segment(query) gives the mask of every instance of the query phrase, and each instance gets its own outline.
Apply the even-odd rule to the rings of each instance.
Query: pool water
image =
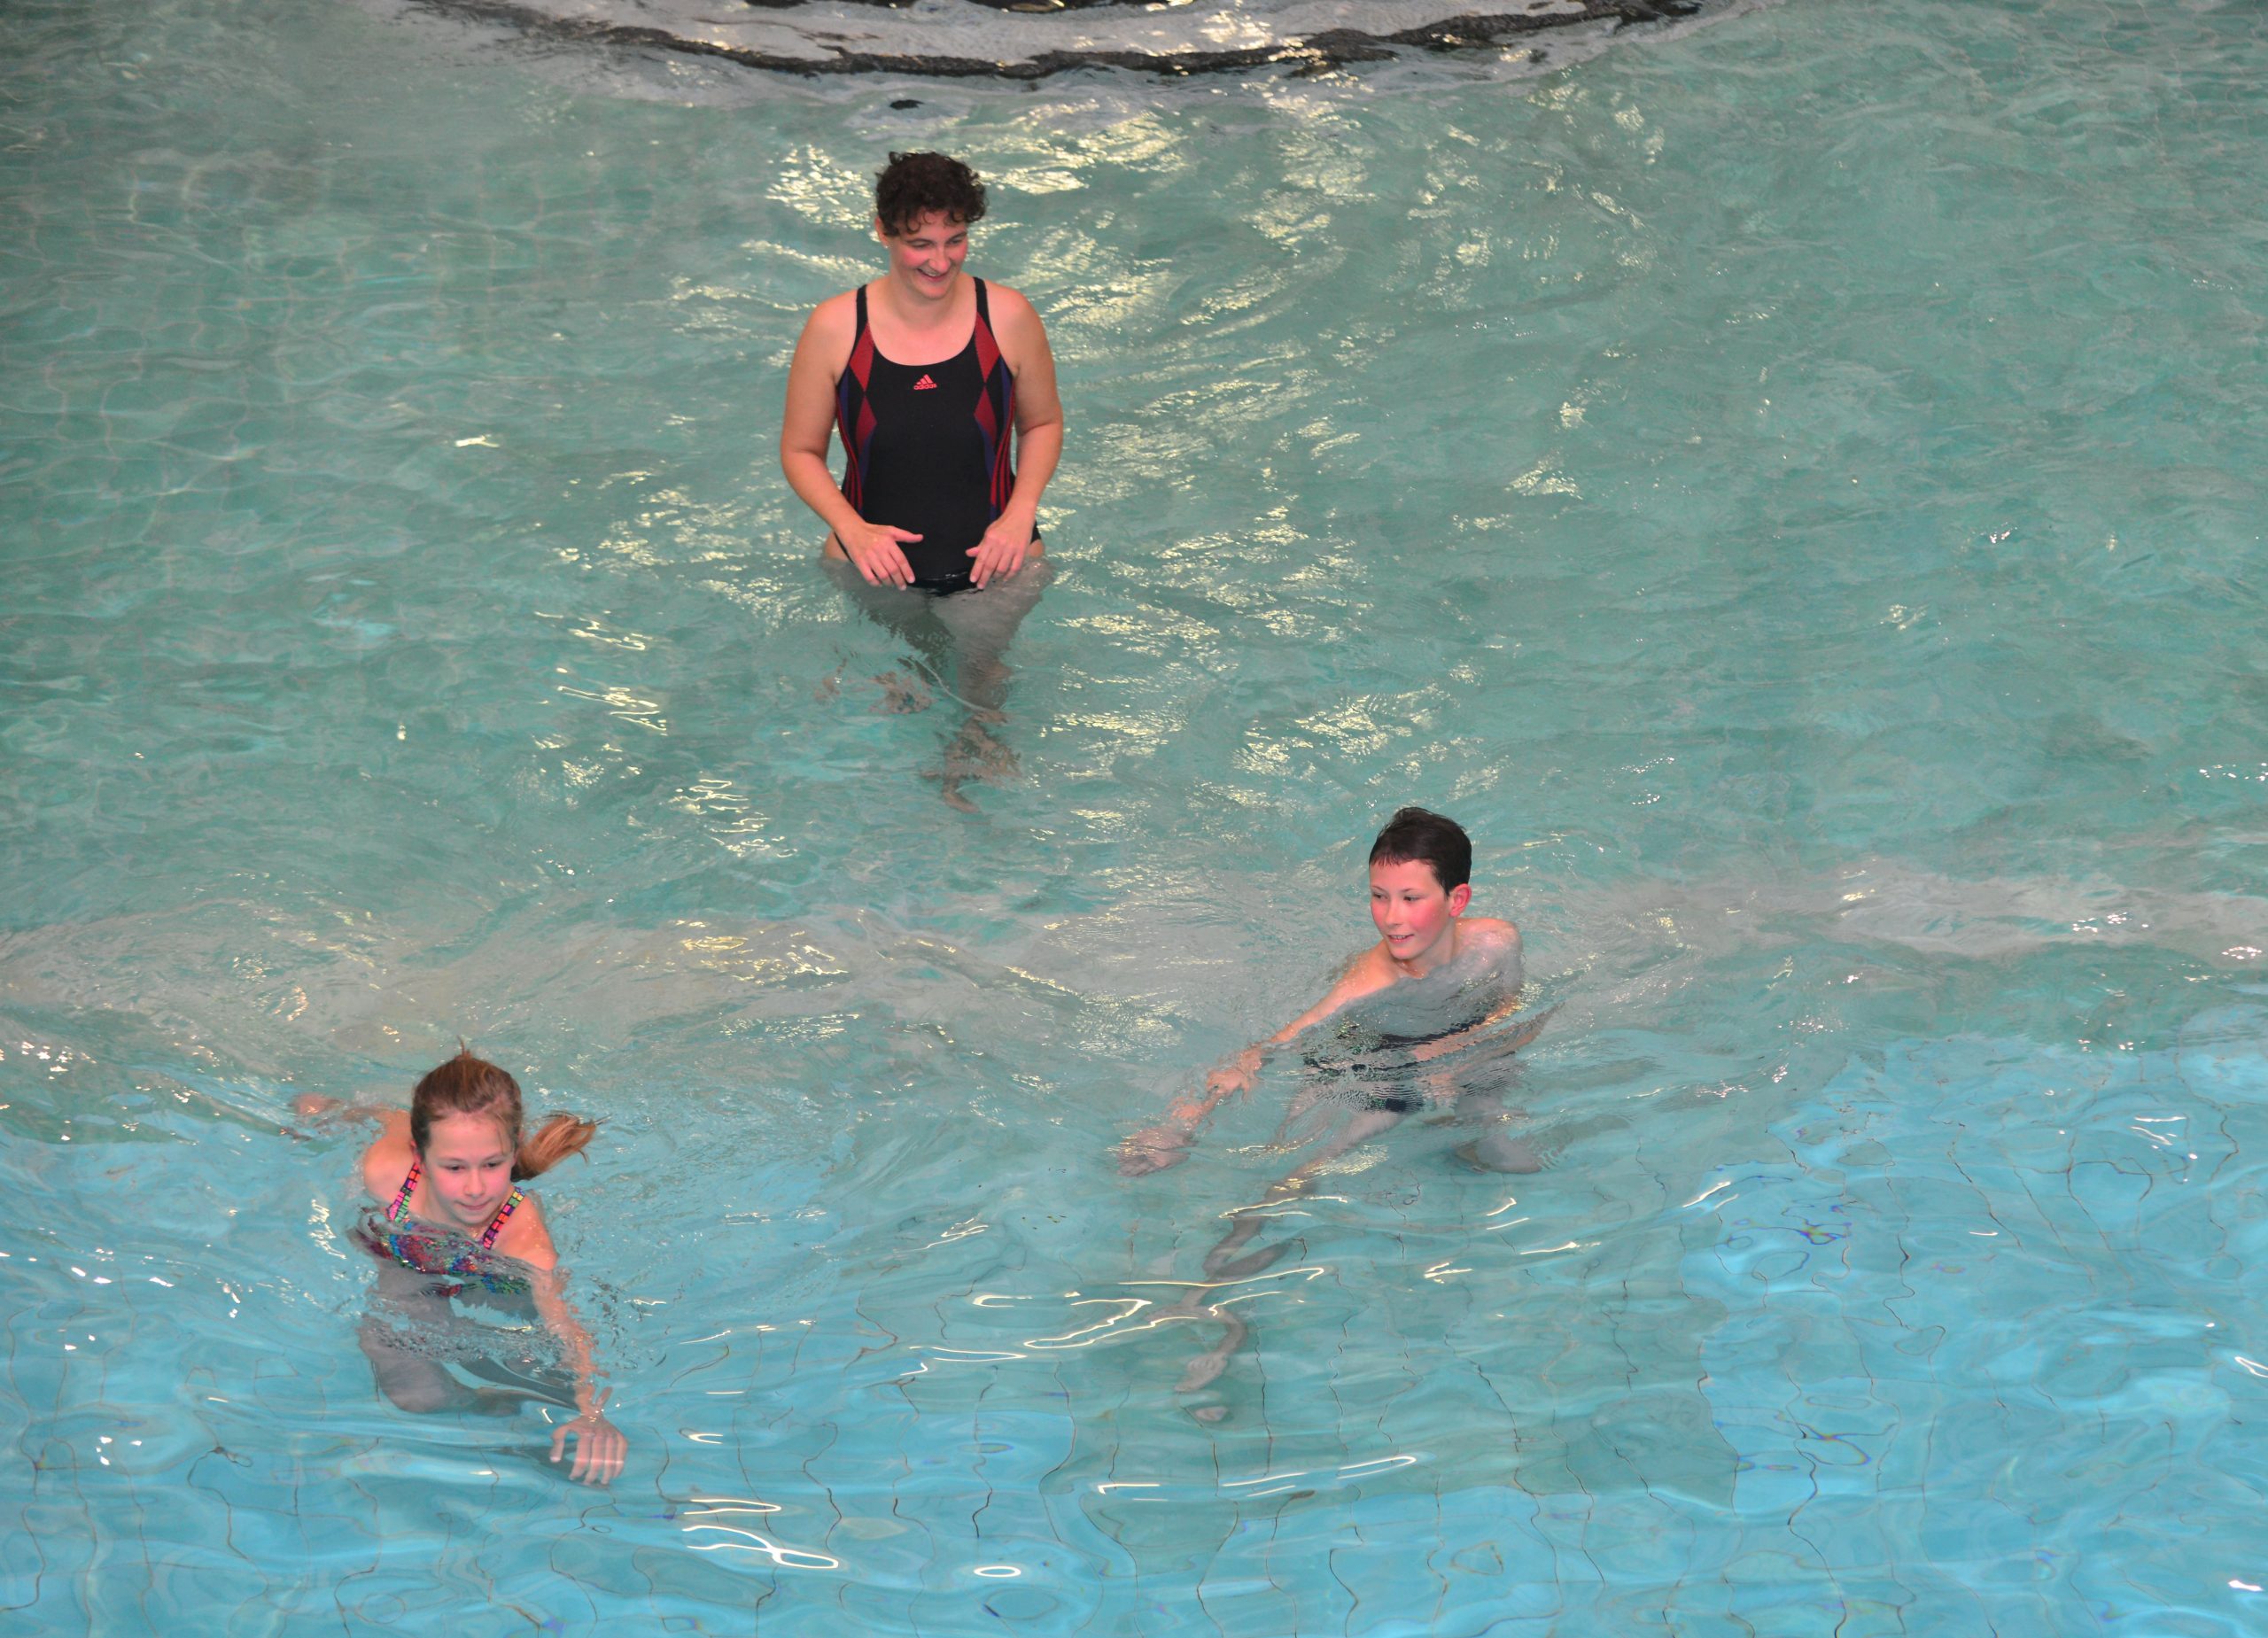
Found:
[[[2230,1634],[2264,1631],[2268,1110],[2268,659],[2260,644],[2267,23],[2248,4],[1794,0],[1541,74],[1447,58],[1316,78],[814,85],[465,38],[386,14],[257,0],[29,1],[0,18],[6,324],[0,330],[0,1631],[1187,1634]],[[773,456],[782,369],[808,307],[865,275],[864,180],[889,147],[964,153],[997,187],[971,266],[1029,292],[1051,324],[1072,435],[1045,518],[1059,575],[1016,641],[999,779],[939,800],[958,713],[827,580]],[[1468,1170],[1458,1130],[1407,1120],[1282,1213],[1283,1257],[1232,1295],[1251,1335],[1201,1395],[1175,1383],[1220,1331],[1185,1300],[1228,1212],[1260,1198],[1298,1063],[1282,1061],[1178,1168],[1122,1181],[1109,1149],[1219,1058],[1303,1007],[1365,936],[1363,850],[1386,811],[1413,799],[1455,813],[1479,840],[1476,909],[1518,920],[1548,1030],[1522,1057],[1534,1176]],[[374,1270],[351,1240],[356,1136],[293,1121],[299,1093],[392,1100],[462,1036],[603,1133],[539,1190],[614,1386],[631,1464],[602,1493],[547,1464],[543,1418],[410,1417],[379,1399],[356,1340]]]

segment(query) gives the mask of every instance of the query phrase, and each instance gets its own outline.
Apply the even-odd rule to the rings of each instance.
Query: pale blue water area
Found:
[[[1525,79],[1451,57],[1306,80],[792,82],[591,57],[507,49],[340,5],[38,0],[0,18],[5,322],[0,331],[0,1631],[268,1633],[2237,1634],[2266,1631],[2268,1005],[2268,699],[2260,581],[2268,24],[2254,4],[1793,0]],[[998,185],[972,266],[1030,293],[1052,328],[1073,431],[1046,523],[1061,573],[1018,639],[1004,741],[1021,767],[955,813],[934,781],[957,711],[883,712],[904,646],[841,604],[773,460],[782,366],[809,305],[864,276],[863,180],[890,146],[963,152]],[[1168,1317],[1223,1223],[1288,1163],[1265,1149],[1301,1070],[1285,1060],[1181,1168],[1122,1182],[1108,1149],[1221,1055],[1290,1016],[1364,938],[1363,847],[1402,800],[1454,812],[1479,838],[1477,908],[1518,920],[1550,1026],[1522,1058],[1534,1176],[1466,1170],[1458,1130],[1408,1120],[1280,1219],[1288,1253],[1235,1297],[1250,1340],[1202,1395],[1174,1385],[1219,1325]],[[632,1461],[610,1493],[545,1464],[543,1421],[411,1417],[379,1399],[356,1340],[374,1267],[350,1241],[355,1135],[290,1130],[296,1092],[396,1099],[462,1036],[604,1132],[539,1189],[615,1384]]]

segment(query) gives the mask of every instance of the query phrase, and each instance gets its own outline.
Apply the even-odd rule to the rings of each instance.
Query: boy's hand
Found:
[[[1138,1176],[1165,1169],[1184,1159],[1191,1145],[1191,1136],[1183,1127],[1168,1121],[1137,1132],[1124,1140],[1120,1148],[1119,1168],[1122,1176]]]
[[[1246,1053],[1231,1064],[1212,1070],[1207,1076],[1207,1089],[1216,1101],[1231,1095],[1250,1092],[1257,1083],[1257,1067],[1256,1054]]]

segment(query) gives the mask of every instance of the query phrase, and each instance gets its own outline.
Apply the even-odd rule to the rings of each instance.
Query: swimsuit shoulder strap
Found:
[[[857,288],[855,300],[856,323],[854,332],[854,347],[858,338],[864,336],[868,329],[868,307],[866,285],[862,283]]]
[[[485,1249],[493,1249],[494,1242],[508,1220],[523,1202],[525,1197],[524,1190],[516,1186],[481,1237],[480,1244]]]
[[[406,1175],[395,1199],[383,1213],[388,1222],[400,1222],[406,1212],[408,1202],[421,1176],[422,1164],[417,1159],[413,1158],[412,1165]]]
[[[988,287],[983,278],[971,275],[976,296],[977,320],[978,327],[989,333],[991,329],[989,309]]]

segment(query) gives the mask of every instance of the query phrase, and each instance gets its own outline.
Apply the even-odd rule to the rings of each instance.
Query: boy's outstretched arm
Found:
[[[1126,1176],[1141,1176],[1173,1166],[1184,1159],[1200,1126],[1228,1096],[1252,1089],[1269,1052],[1292,1041],[1357,997],[1379,986],[1368,973],[1375,952],[1367,952],[1352,962],[1324,998],[1264,1042],[1245,1049],[1208,1074],[1203,1092],[1181,1098],[1170,1106],[1167,1119],[1132,1134],[1120,1146],[1120,1170]]]

